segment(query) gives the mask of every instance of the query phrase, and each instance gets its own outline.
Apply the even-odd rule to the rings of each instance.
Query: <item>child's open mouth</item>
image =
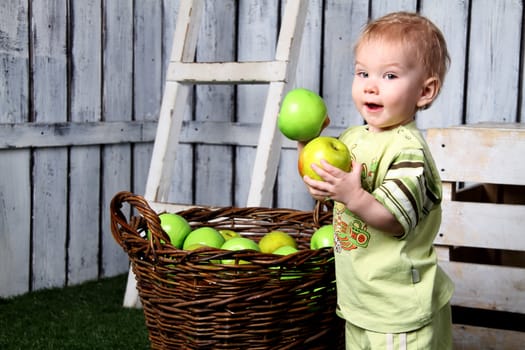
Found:
[[[378,104],[372,103],[365,103],[365,105],[367,108],[368,109],[374,111],[381,109],[383,106]]]

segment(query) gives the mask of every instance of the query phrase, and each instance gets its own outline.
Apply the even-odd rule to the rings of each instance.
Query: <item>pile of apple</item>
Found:
[[[292,254],[298,251],[297,241],[287,232],[276,230],[267,233],[257,242],[250,238],[241,236],[241,233],[228,229],[218,229],[208,226],[204,226],[193,229],[183,216],[173,213],[166,213],[159,214],[161,227],[165,231],[169,238],[170,242],[174,247],[185,250],[193,250],[205,247],[215,248],[232,251],[245,250],[252,250],[263,253],[268,253],[280,255],[285,255]],[[313,233],[310,240],[310,249],[318,249],[334,246],[334,238],[333,227],[331,224],[322,226]],[[234,264],[235,260],[225,259],[220,262],[224,264]],[[147,237],[149,238],[151,234],[149,231]]]

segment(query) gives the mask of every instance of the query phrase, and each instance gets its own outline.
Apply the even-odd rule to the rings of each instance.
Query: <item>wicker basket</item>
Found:
[[[233,229],[257,241],[267,232],[279,229],[287,232],[295,238],[300,249],[297,253],[285,256],[248,251],[228,251],[212,248],[203,248],[193,251],[185,251],[160,242],[167,241],[167,235],[161,230],[159,217],[149,206],[145,199],[129,192],[117,193],[111,203],[111,227],[114,238],[128,254],[136,277],[138,291],[143,308],[152,349],[280,349],[344,349],[344,323],[336,316],[335,271],[332,249],[309,250],[309,237],[318,226],[331,222],[331,213],[318,210],[308,212],[286,209],[254,208],[192,208],[178,213],[187,219],[192,227],[210,226],[219,229]],[[124,202],[140,213],[127,221],[122,211]],[[221,259],[245,260],[249,263],[228,265],[219,263]],[[141,237],[140,232],[149,229],[152,233],[149,240]]]

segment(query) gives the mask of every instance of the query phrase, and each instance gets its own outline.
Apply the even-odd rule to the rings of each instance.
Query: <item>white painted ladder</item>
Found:
[[[233,84],[269,84],[267,98],[259,136],[255,160],[247,202],[247,206],[270,206],[272,189],[276,176],[282,142],[282,137],[277,128],[277,118],[281,101],[294,79],[308,4],[308,0],[288,0],[284,11],[275,54],[275,59],[271,61],[203,63],[194,61],[197,39],[204,7],[204,0],[181,0],[170,59],[149,172],[144,196],[156,211],[178,208],[169,204],[167,200],[174,164],[188,93],[193,85],[214,83]],[[134,273],[130,270],[123,304],[127,307],[136,307],[140,306]]]

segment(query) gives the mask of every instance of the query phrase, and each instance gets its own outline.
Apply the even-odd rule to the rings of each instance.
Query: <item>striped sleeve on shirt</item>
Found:
[[[428,214],[435,204],[439,203],[440,199],[439,191],[433,181],[432,177],[426,170],[424,152],[420,149],[409,149],[403,151],[399,154],[391,165],[386,174],[382,185],[377,188],[373,193],[376,199],[384,205],[397,219],[404,229],[405,234],[411,231],[417,224],[422,219]]]

